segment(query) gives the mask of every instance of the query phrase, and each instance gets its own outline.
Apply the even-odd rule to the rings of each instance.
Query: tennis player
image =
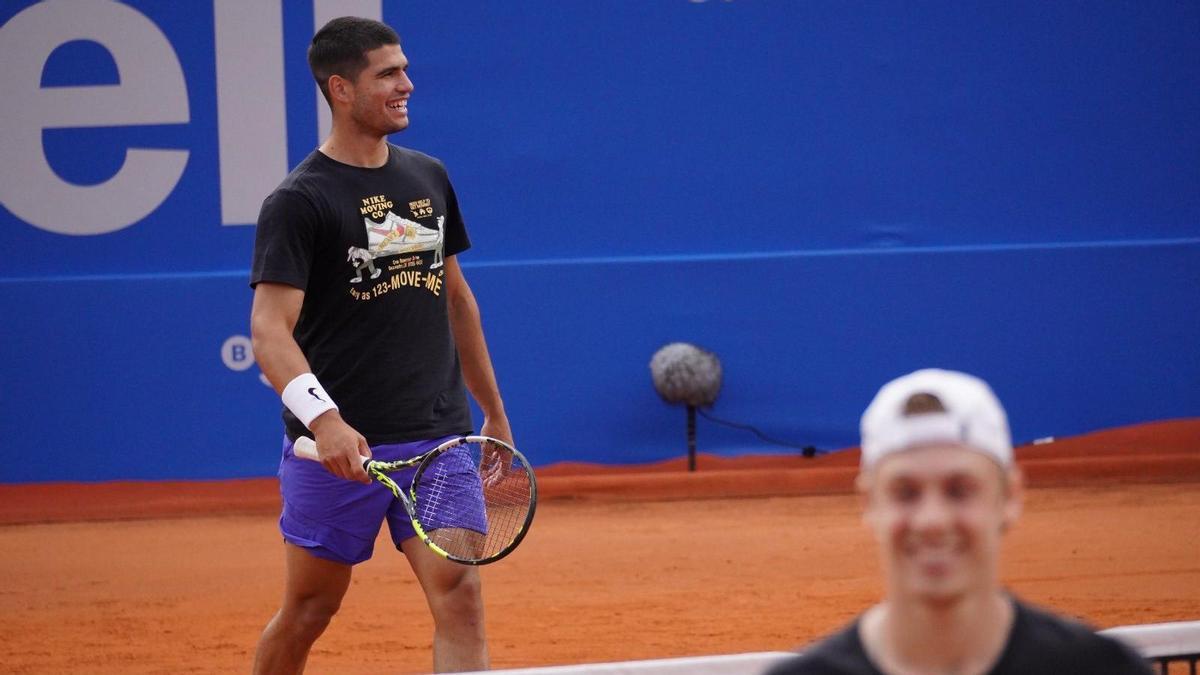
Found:
[[[1061,675],[1150,674],[1150,666],[1129,648],[1082,625],[1028,605],[1004,590],[999,580],[998,567],[1002,537],[1018,518],[1022,507],[1022,477],[1014,462],[1006,414],[985,382],[960,372],[929,369],[912,373],[884,385],[861,418],[862,454],[858,487],[865,500],[865,520],[878,542],[885,578],[885,598],[838,633],[768,671],[772,675]]]
[[[454,190],[440,160],[389,143],[386,136],[407,129],[413,84],[408,75],[408,60],[394,29],[372,20],[343,16],[318,30],[307,52],[311,70],[332,111],[332,133],[264,201],[259,218],[251,273],[253,349],[264,373],[282,397],[285,435],[279,472],[283,505],[279,524],[285,544],[286,574],[282,606],[261,635],[254,666],[255,673],[301,673],[310,649],[339,608],[355,565],[369,558],[382,523],[387,520],[393,542],[404,553],[425,594],[434,620],[433,666],[439,672],[485,669],[488,665],[479,577],[476,568],[451,563],[431,552],[416,537],[399,501],[364,474],[361,457],[395,460],[416,457],[448,437],[471,433],[473,425],[466,395],[468,388],[485,416],[480,432],[510,442],[512,436],[482,331],[478,307],[455,256],[471,245]],[[301,435],[315,439],[322,463],[296,459],[291,445]]]

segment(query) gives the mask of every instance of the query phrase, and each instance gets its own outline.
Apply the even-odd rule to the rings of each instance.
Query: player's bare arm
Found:
[[[469,391],[480,407],[485,417],[480,433],[512,443],[513,438],[484,336],[479,308],[455,255],[445,259],[446,283],[451,327],[459,354],[465,383]]]
[[[267,378],[278,393],[282,394],[284,387],[300,374],[310,372],[311,368],[293,335],[304,297],[304,291],[288,285],[264,282],[256,285],[251,313],[252,344],[256,359]],[[366,483],[371,482],[362,467],[360,456],[370,456],[370,451],[364,437],[346,423],[335,408],[321,414],[311,422],[310,428],[321,450],[322,462],[330,472],[341,477]]]

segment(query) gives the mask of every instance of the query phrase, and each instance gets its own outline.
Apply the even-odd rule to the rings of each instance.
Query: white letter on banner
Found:
[[[186,85],[178,58],[160,29],[144,15],[123,4],[106,0],[87,2],[47,0],[24,9],[0,28],[0,145],[5,151],[0,167],[0,201],[19,218],[40,229],[67,235],[98,235],[124,229],[155,211],[175,188],[186,166],[189,151],[127,148],[123,166],[109,180],[93,186],[75,185],[60,178],[48,163],[42,144],[42,129],[189,123],[189,108]],[[116,85],[41,88],[40,83],[46,61],[58,46],[76,39],[97,42],[112,54],[121,82]]]
[[[262,201],[279,183],[288,172],[286,103],[285,98],[282,11],[280,0],[213,0],[215,39],[219,146],[221,216],[223,225],[252,225],[256,223]]]
[[[382,0],[314,0],[314,33],[326,24],[330,20],[343,16],[356,16],[378,20],[382,20]],[[318,136],[319,142],[327,138],[331,128],[331,112],[329,106],[317,86],[316,100],[317,104]]]

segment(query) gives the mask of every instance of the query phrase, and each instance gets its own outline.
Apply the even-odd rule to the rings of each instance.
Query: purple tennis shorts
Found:
[[[279,526],[285,541],[304,548],[316,556],[343,564],[357,564],[370,558],[382,523],[386,518],[393,543],[399,548],[402,542],[416,535],[408,515],[400,501],[384,486],[374,481],[364,484],[340,478],[330,473],[319,463],[295,457],[292,451],[292,442],[284,436],[282,458],[278,472],[283,505]],[[434,515],[426,512],[438,503],[422,504],[419,487],[418,500],[422,522],[428,524],[427,530],[439,527],[460,527],[486,531],[479,476],[468,462],[463,471],[451,473],[452,491],[448,500],[438,500],[446,507]],[[377,459],[391,461],[416,457],[454,436],[431,440],[373,446],[371,455]],[[389,474],[402,490],[409,490],[416,468]]]

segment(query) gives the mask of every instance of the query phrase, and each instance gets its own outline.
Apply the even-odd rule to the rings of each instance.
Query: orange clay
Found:
[[[852,450],[811,460],[797,457],[699,458],[699,472],[687,475],[683,458],[652,466],[611,468],[579,465],[541,469],[542,499],[532,533],[511,557],[483,569],[492,665],[499,668],[791,649],[836,629],[880,597],[875,546],[860,521],[857,498],[850,493],[857,453]],[[248,672],[258,635],[279,603],[283,568],[282,545],[275,523],[278,498],[274,479],[217,482],[0,485],[0,671],[23,673]],[[1129,427],[1016,450],[1031,484],[1024,515],[1008,537],[1002,571],[1006,584],[1025,599],[1102,626],[1200,619],[1200,419]],[[424,600],[401,556],[391,550],[385,533],[372,560],[360,566],[339,615],[310,656],[308,673],[400,673],[429,671],[432,628]]]

